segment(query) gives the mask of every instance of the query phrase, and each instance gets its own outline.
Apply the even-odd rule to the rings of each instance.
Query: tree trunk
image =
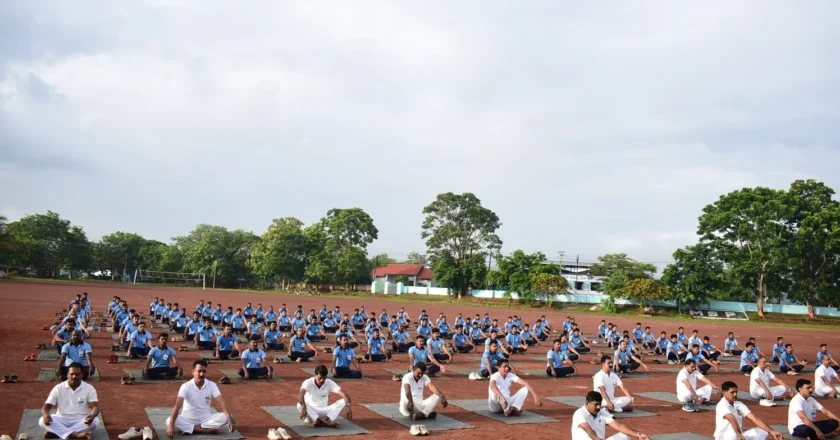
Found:
[[[756,288],[757,292],[757,313],[759,317],[764,318],[764,312],[763,308],[765,301],[765,295],[766,293],[764,283],[764,274],[760,274],[758,279]]]
[[[458,291],[458,295],[457,299],[459,300],[462,300],[463,296],[463,289],[461,288],[460,287]]]
[[[809,281],[809,291],[808,296],[806,302],[808,309],[808,315],[810,319],[815,319],[815,287],[816,281],[814,276],[812,275]]]

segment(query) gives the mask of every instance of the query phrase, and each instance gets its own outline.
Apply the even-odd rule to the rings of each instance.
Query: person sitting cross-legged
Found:
[[[577,373],[576,368],[565,352],[561,350],[561,340],[555,338],[553,348],[547,351],[546,359],[547,358],[546,374],[551,377],[556,377],[556,378],[569,376]]]
[[[314,427],[324,426],[334,428],[340,427],[337,420],[346,407],[346,412],[344,416],[347,420],[352,420],[351,397],[332,379],[327,378],[328,370],[324,365],[317,365],[314,372],[314,376],[305,380],[301,386],[297,405],[300,415],[300,419]],[[331,393],[338,394],[341,398],[329,405],[329,397]]]
[[[698,406],[708,403],[712,403],[711,399],[712,391],[721,393],[717,386],[697,369],[696,362],[692,359],[687,359],[682,370],[678,373],[676,381],[677,397],[680,402],[684,404],[683,410],[687,412],[695,412],[700,410]],[[703,387],[697,388],[697,381],[699,380],[707,384]]]
[[[296,331],[296,333],[290,340],[288,356],[292,360],[298,362],[304,362],[317,357],[317,352],[306,337],[304,327],[299,327]]]
[[[239,345],[238,336],[233,334],[231,324],[226,324],[223,330],[223,334],[216,338],[215,349],[215,358],[219,360],[235,359],[239,356],[241,351]]]
[[[816,369],[815,373],[814,392],[816,396],[823,397],[836,398],[840,397],[840,392],[838,392],[838,387],[834,386],[834,381],[838,381],[838,374],[835,370],[831,368],[830,359],[824,356],[821,360],[821,365]]]
[[[840,365],[834,360],[832,355],[828,352],[828,348],[827,344],[823,343],[820,346],[819,350],[816,355],[816,362],[818,365],[821,364],[823,357],[828,357],[830,367],[836,371],[836,372],[840,372]]]
[[[74,363],[82,366],[82,379],[86,380],[95,374],[96,369],[93,362],[91,346],[83,340],[82,332],[78,330],[74,330],[69,343],[63,345],[61,351],[61,355],[58,361],[56,369],[56,376],[63,381],[67,380],[68,368]]]
[[[608,356],[604,355],[601,359],[601,369],[593,377],[593,384],[594,391],[598,392],[603,398],[601,405],[610,412],[617,412],[632,411],[635,406],[635,400],[618,375],[613,372],[613,360]],[[620,388],[625,395],[621,397],[615,397],[615,391],[616,387]]]
[[[183,374],[182,368],[179,363],[174,349],[167,346],[169,336],[168,333],[161,333],[157,339],[157,345],[150,350],[142,373],[144,378],[149,379],[165,379],[177,377],[181,377]]]
[[[758,356],[754,350],[754,344],[748,342],[745,347],[745,350],[742,351],[740,355],[740,363],[739,365],[740,371],[745,374],[743,375],[750,376],[758,361]]]
[[[780,355],[780,371],[789,375],[799,375],[807,364],[804,360],[799,360],[793,350],[792,344],[785,344],[784,351]]]
[[[234,417],[229,411],[216,384],[206,379],[207,363],[204,359],[198,359],[193,362],[192,379],[181,385],[172,412],[165,422],[167,436],[173,438],[176,432],[183,435],[198,434],[220,434],[219,428],[226,425],[230,432],[234,432],[236,423]],[[221,412],[211,413],[211,404],[214,400],[219,404]]]
[[[714,440],[764,440],[771,436],[775,440],[783,440],[783,435],[772,428],[748,409],[746,405],[737,400],[738,388],[734,382],[726,381],[721,385],[722,399],[716,407]],[[743,422],[745,418],[753,422],[757,427],[747,430],[743,430]]]
[[[391,358],[391,349],[385,349],[386,339],[382,337],[378,328],[373,331],[372,336],[368,339],[367,348],[367,352],[365,355],[365,360],[372,362],[390,362]]]
[[[350,378],[363,378],[363,373],[355,357],[355,353],[353,349],[349,347],[347,335],[342,335],[340,341],[340,345],[333,350],[334,363],[333,370],[333,377]],[[351,369],[351,364],[355,366],[356,370]]]
[[[283,336],[281,331],[277,327],[276,321],[271,321],[267,329],[263,331],[264,348],[267,351],[271,350],[282,351],[286,348],[282,338]]]
[[[402,381],[402,388],[400,394],[399,410],[402,415],[409,417],[416,421],[422,419],[435,419],[437,415],[435,410],[439,404],[444,408],[448,407],[448,403],[443,393],[432,383],[430,378],[425,374],[426,370],[426,363],[417,363],[412,372],[403,376]],[[424,391],[427,387],[432,394],[428,398],[424,398]]]
[[[456,332],[453,336],[454,349],[456,353],[468,353],[475,349],[475,346],[471,339],[469,335],[464,333],[464,327],[461,325],[455,325]]]
[[[251,315],[248,323],[247,323],[245,335],[250,342],[256,335],[258,342],[262,337],[262,330],[263,326],[262,323],[258,322],[258,319],[256,315]]]
[[[518,416],[522,414],[524,404],[529,393],[533,396],[534,404],[542,408],[542,402],[538,395],[528,382],[520,378],[515,374],[511,372],[511,367],[507,359],[499,360],[498,371],[491,376],[488,391],[488,407],[491,413],[502,414],[506,417],[513,416]],[[515,394],[511,395],[511,388],[514,383],[522,386]]]
[[[441,338],[441,334],[438,328],[434,327],[431,336],[426,340],[426,344],[429,348],[432,356],[437,361],[449,364],[453,361],[453,357],[446,345],[446,342]]]
[[[133,358],[142,358],[147,356],[152,346],[151,342],[152,338],[152,334],[145,329],[145,323],[140,321],[137,325],[137,329],[129,337],[129,345],[126,352],[126,357]]]
[[[572,419],[572,440],[584,440],[597,439],[601,440],[605,439],[610,440],[650,440],[648,436],[641,432],[632,430],[614,419],[612,415],[602,405],[603,397],[598,391],[591,391],[586,394],[584,406],[576,410]],[[619,432],[607,438],[606,430],[607,426]]]
[[[641,366],[647,371],[649,371],[648,367],[637,356],[632,353],[632,349],[628,348],[628,340],[624,339],[619,344],[619,348],[614,353],[614,369],[619,375],[623,373],[633,373]]]
[[[75,328],[75,321],[66,321],[63,327],[58,330],[53,336],[53,341],[56,348],[57,353],[60,354],[63,346],[71,341]]]
[[[480,362],[479,378],[488,378],[499,369],[497,367],[499,361],[505,358],[503,354],[499,349],[497,342],[492,341],[484,352]]]
[[[212,323],[209,319],[204,321],[204,325],[198,332],[195,337],[195,344],[198,349],[203,350],[214,350],[217,344],[216,340],[219,332],[213,327]]]
[[[427,371],[430,376],[433,376],[439,372],[446,372],[445,367],[436,359],[432,356],[430,350],[425,345],[425,341],[423,335],[417,335],[415,339],[415,346],[409,349],[409,371],[419,362],[427,364]]]
[[[82,380],[83,368],[80,364],[72,363],[67,368],[67,380],[58,384],[53,387],[41,409],[41,417],[39,421],[39,426],[46,431],[45,437],[53,436],[62,439],[90,439],[99,422],[98,417],[100,409],[96,390],[88,383]],[[50,411],[57,406],[57,413],[50,416]]]
[[[271,379],[273,376],[273,367],[268,364],[265,352],[259,348],[260,338],[255,334],[249,342],[249,349],[245,351],[241,354],[242,363],[238,373],[242,377],[247,380],[262,378]],[[254,314],[251,319],[257,319]]]
[[[511,325],[511,332],[505,336],[505,341],[507,345],[508,351],[512,353],[525,353],[528,348],[527,344],[523,339],[519,333],[519,328],[515,325]]]
[[[835,434],[840,424],[840,418],[821,404],[812,396],[813,386],[808,379],[799,379],[796,383],[797,394],[792,398],[788,410],[788,428],[791,436],[813,440],[822,440],[830,434]],[[818,412],[829,418],[817,422],[816,417]]]
[[[708,374],[709,369],[714,369],[715,373],[719,371],[719,367],[710,360],[706,358],[705,354],[701,351],[701,347],[698,345],[692,345],[691,349],[688,355],[686,356],[686,360],[693,360],[697,368],[701,374]]]
[[[760,399],[761,406],[776,406],[773,400],[785,400],[785,394],[789,392],[792,398],[794,394],[793,391],[771,372],[767,357],[761,356],[755,369],[751,372],[750,379],[750,393],[753,398]],[[777,384],[775,387],[770,385],[771,380]]]

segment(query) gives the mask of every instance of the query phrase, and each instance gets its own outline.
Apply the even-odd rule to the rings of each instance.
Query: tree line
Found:
[[[657,266],[633,260],[625,254],[600,255],[590,274],[602,277],[606,312],[615,310],[615,298],[631,298],[643,305],[651,300],[674,299],[681,305],[698,305],[710,300],[756,301],[761,312],[764,303],[784,297],[812,308],[840,301],[840,203],[834,200],[834,190],[815,180],[795,180],[787,191],[760,187],[735,190],[703,208],[698,221],[698,243],[675,251],[674,260],[657,279]],[[294,217],[274,219],[262,235],[202,223],[185,236],[173,237],[170,243],[146,239],[135,233],[115,232],[91,243],[82,228],[52,212],[30,215],[9,224],[0,216],[0,264],[26,268],[38,276],[56,277],[62,269],[73,273],[103,272],[120,275],[124,267],[161,271],[215,274],[218,284],[228,286],[284,285],[301,282],[335,286],[370,283],[372,268],[397,261],[384,254],[368,257],[367,247],[379,237],[373,219],[361,208],[334,208],[314,224],[308,226]],[[425,217],[420,232],[427,248],[425,253],[412,252],[406,262],[431,267],[437,283],[460,297],[473,288],[493,288],[517,293],[520,302],[549,301],[555,294],[567,292],[569,287],[558,265],[547,263],[544,253],[528,254],[520,250],[502,256],[502,241],[497,233],[502,221],[472,193],[449,193],[440,194],[422,210]]]

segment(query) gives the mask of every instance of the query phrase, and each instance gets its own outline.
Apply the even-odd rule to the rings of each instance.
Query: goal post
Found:
[[[206,275],[202,273],[186,273],[176,272],[154,271],[140,269],[136,269],[133,284],[144,283],[156,283],[165,284],[184,285],[188,286],[206,288]]]

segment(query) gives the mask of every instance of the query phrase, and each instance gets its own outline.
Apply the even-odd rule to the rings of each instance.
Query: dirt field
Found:
[[[369,313],[379,314],[384,307],[392,313],[404,305],[413,319],[425,308],[433,318],[443,311],[452,323],[458,311],[467,316],[488,313],[504,322],[509,312],[500,309],[368,301],[361,302],[334,297],[315,297],[168,288],[124,287],[99,284],[16,282],[2,280],[0,284],[0,342],[4,355],[0,360],[0,375],[16,374],[21,378],[18,384],[0,384],[0,396],[6,410],[0,413],[0,433],[15,435],[24,408],[40,408],[54,383],[36,382],[39,368],[55,368],[55,362],[23,362],[24,355],[37,352],[34,345],[48,342],[50,333],[40,328],[52,323],[54,313],[62,310],[77,293],[88,291],[96,311],[103,311],[113,294],[127,299],[130,306],[145,311],[154,296],[185,305],[191,312],[201,299],[242,308],[249,302],[277,308],[284,302],[291,308],[301,304],[307,310],[326,304],[331,311],[336,304],[347,313],[363,304]],[[112,333],[100,332],[91,337],[97,368],[101,370],[102,381],[93,383],[98,392],[108,432],[113,440],[129,427],[150,425],[143,408],[174,405],[179,383],[123,385],[118,382],[124,368],[140,368],[138,364],[106,364]],[[281,425],[259,407],[295,405],[300,383],[309,376],[296,364],[275,365],[275,372],[286,382],[221,385],[223,396],[237,419],[239,430],[247,438],[264,438],[269,428]],[[454,439],[483,438],[570,438],[570,423],[574,408],[545,400],[542,409],[535,409],[529,397],[525,409],[556,419],[558,423],[507,425],[452,406],[440,412],[476,428],[432,433]],[[373,381],[343,381],[339,384],[353,397],[354,422],[374,434],[358,438],[409,438],[408,429],[363,407],[362,403],[398,402],[399,387],[385,368],[407,368],[407,355],[397,355],[398,364],[362,364],[364,371]],[[784,336],[799,355],[813,362],[820,343],[828,343],[836,355],[840,355],[840,332],[833,330],[792,329],[767,326],[730,325],[720,321],[696,320],[686,324],[686,334],[695,328],[721,348],[727,331],[734,330],[742,346],[750,336],[755,336],[762,350],[769,352],[777,336]],[[691,414],[681,411],[679,406],[637,396],[639,408],[660,415],[622,420],[629,426],[649,434],[688,431],[711,436],[714,429],[714,410]],[[578,363],[582,376],[570,379],[554,380],[541,376],[522,376],[533,383],[542,397],[584,395],[592,386],[591,375],[597,368],[587,363],[594,355]],[[486,399],[488,381],[469,381],[465,376],[447,373],[451,379],[434,381],[450,399]],[[675,392],[675,373],[661,370],[668,365],[648,365],[656,372],[652,378],[630,378],[624,380],[631,392],[656,391]],[[632,329],[636,320],[585,315],[575,317],[586,334],[592,334],[602,318],[617,323],[621,329]],[[768,408],[749,403],[751,410],[771,424],[786,424],[787,407]],[[514,356],[515,366],[524,369],[544,368],[544,361],[529,360],[522,357],[545,356],[548,346],[532,348],[527,355]],[[734,380],[742,390],[748,390],[748,378],[739,373],[727,373],[711,379],[719,385],[725,380]],[[679,324],[652,320],[650,324],[656,336],[661,329],[673,334]],[[469,355],[469,359],[459,358],[452,368],[478,368],[478,357]],[[219,368],[236,368],[237,364],[210,364],[209,378],[217,381]],[[190,364],[199,355],[194,351],[177,353],[183,364]],[[565,317],[562,313],[548,314],[549,321],[557,327]],[[543,313],[524,312],[524,322],[532,323]],[[822,403],[836,413],[840,413],[840,401]],[[793,387],[796,378],[782,374],[781,379]],[[738,365],[723,364],[722,371],[731,370]],[[813,373],[801,375],[813,381]],[[319,359],[326,360],[328,355],[321,353]]]

